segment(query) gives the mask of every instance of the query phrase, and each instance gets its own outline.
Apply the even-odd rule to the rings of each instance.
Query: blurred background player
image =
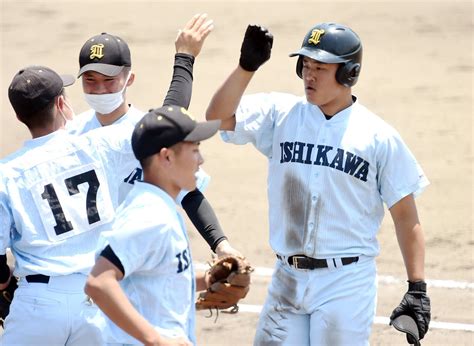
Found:
[[[68,129],[77,134],[83,134],[93,129],[112,124],[122,124],[129,126],[131,134],[135,125],[145,113],[127,102],[126,97],[127,88],[133,84],[135,76],[131,69],[131,55],[128,45],[122,38],[106,33],[102,33],[87,40],[81,49],[79,57],[80,68],[78,77],[82,77],[82,84],[85,98],[91,109],[77,116],[74,122],[69,125]],[[174,73],[169,90],[164,101],[164,105],[178,105],[188,109],[191,98],[194,60],[198,55],[206,38],[213,29],[213,21],[208,19],[206,14],[196,14],[178,34],[175,43],[176,52],[174,66]],[[197,174],[198,187],[192,191],[183,191],[178,195],[178,200],[194,225],[212,249],[219,256],[230,254],[240,255],[240,253],[231,247],[211,206],[200,190],[207,186],[210,177],[201,169]],[[135,181],[142,179],[142,169],[137,160],[133,160],[119,170],[116,179],[120,182],[119,193],[119,203],[123,200]]]

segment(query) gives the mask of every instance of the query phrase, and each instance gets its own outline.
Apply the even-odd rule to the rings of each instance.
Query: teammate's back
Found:
[[[114,211],[118,204],[117,188],[112,184],[117,184],[112,173],[120,170],[124,163],[134,158],[129,139],[129,133],[118,125],[89,132],[86,136],[73,136],[62,130],[54,132],[37,140],[28,140],[23,148],[3,160],[2,176],[5,193],[1,197],[1,209],[8,226],[3,229],[2,239],[8,239],[8,233],[12,232],[11,247],[17,260],[15,274],[21,277],[39,273],[50,276],[78,273],[87,274],[93,263],[98,236],[101,230],[106,229],[113,218]]]

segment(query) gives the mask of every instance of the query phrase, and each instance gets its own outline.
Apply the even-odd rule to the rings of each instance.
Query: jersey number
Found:
[[[97,208],[97,203],[96,199],[98,190],[100,183],[94,170],[91,170],[63,180],[70,195],[74,195],[80,192],[78,188],[79,184],[88,183],[88,189],[86,197],[86,211],[89,225],[101,220]],[[67,220],[62,208],[55,190],[53,184],[44,185],[44,191],[41,195],[42,198],[47,200],[53,214],[56,224],[54,228],[56,235],[60,235],[67,232],[71,231],[73,227],[71,222]]]

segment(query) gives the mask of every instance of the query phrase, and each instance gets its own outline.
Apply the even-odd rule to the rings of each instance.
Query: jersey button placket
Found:
[[[316,224],[317,220],[319,211],[316,210],[319,198],[319,193],[321,188],[320,167],[313,162],[311,172],[310,181],[311,201],[309,217],[307,223],[308,234],[304,245],[306,254],[314,253],[314,243],[316,239],[316,235],[318,226]],[[319,145],[324,145],[326,140],[326,133],[327,123],[326,125],[321,126],[315,144],[315,148]]]

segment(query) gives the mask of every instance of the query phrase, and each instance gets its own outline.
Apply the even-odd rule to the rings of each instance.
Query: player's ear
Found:
[[[135,77],[135,75],[131,70],[130,75],[130,76],[127,82],[127,87],[131,86],[133,84]]]
[[[63,109],[65,106],[65,104],[64,95],[61,94],[55,98],[55,105],[59,111],[63,111]]]
[[[171,163],[173,152],[174,151],[167,149],[169,148],[162,148],[158,154],[160,158],[160,161],[162,161],[166,164],[167,164]]]

